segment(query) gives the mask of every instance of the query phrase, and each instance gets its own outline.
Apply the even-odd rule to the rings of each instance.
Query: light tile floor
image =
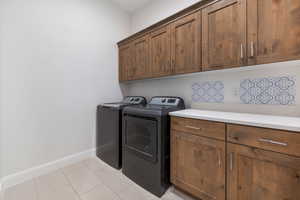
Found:
[[[167,200],[192,200],[191,198],[171,188],[162,198],[158,198],[142,188],[123,175],[121,172],[112,168],[96,158],[93,158],[68,166],[53,172],[7,189],[4,192],[0,198],[0,200],[156,200],[160,199]]]

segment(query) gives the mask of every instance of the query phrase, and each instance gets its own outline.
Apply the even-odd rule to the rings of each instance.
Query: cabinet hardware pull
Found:
[[[233,159],[234,153],[230,153],[230,171],[234,170],[233,169]]]
[[[221,167],[221,153],[222,152],[218,151],[218,163],[220,169]]]
[[[187,125],[184,127],[196,130],[201,130],[201,128]]]
[[[175,60],[173,58],[171,61],[171,68],[172,72],[175,72]]]
[[[244,59],[244,51],[243,44],[241,44],[241,59]]]
[[[250,47],[250,53],[251,51],[250,55],[252,59],[254,56],[254,43],[252,40]]]
[[[286,143],[276,141],[268,139],[266,139],[262,138],[257,141],[267,143],[283,146],[288,146],[288,144]]]

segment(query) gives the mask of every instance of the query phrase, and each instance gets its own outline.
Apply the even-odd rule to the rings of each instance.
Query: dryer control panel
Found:
[[[150,102],[149,105],[153,105],[168,106],[180,107],[180,106],[184,105],[184,100],[179,97],[173,97],[165,96],[167,97],[160,96],[162,97],[153,97]]]

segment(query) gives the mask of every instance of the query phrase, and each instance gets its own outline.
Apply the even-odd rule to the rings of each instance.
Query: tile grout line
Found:
[[[104,183],[103,183],[109,190],[117,196],[119,200],[123,200],[123,198],[119,195],[121,194],[119,194],[112,189],[112,188],[108,186]],[[120,174],[122,177],[122,173],[121,170],[118,170],[118,175],[117,173],[118,177]],[[128,189],[132,187],[129,185],[129,183],[125,183],[128,184],[128,188]],[[96,176],[98,176],[97,173]],[[101,179],[100,180],[102,183]]]
[[[79,199],[80,200],[82,200],[81,196],[79,194],[73,186],[71,182],[67,176],[62,168],[59,168],[59,172],[60,170],[61,172],[66,179],[70,187],[77,196]]]
[[[72,189],[79,198],[81,200],[82,200],[82,195],[84,195],[90,192],[96,188],[96,187],[100,185],[101,184],[97,184],[89,190],[81,194],[79,194],[79,193],[73,186],[71,182],[71,179],[70,181],[67,175],[66,175],[62,168],[60,168],[60,170],[66,179],[67,181],[70,185]],[[80,161],[84,163],[82,164],[85,166],[91,171],[91,170],[84,162],[85,161]],[[99,180],[101,183],[103,182],[99,179]],[[77,162],[76,164],[78,164]]]
[[[91,169],[84,161],[84,163],[95,176],[99,178],[100,182],[110,191],[114,194],[115,194],[118,199],[118,200],[122,200],[122,199],[119,195],[119,194],[115,192],[112,188],[106,185],[96,173],[95,171],[91,170]],[[121,174],[122,176],[121,170],[118,170],[118,175]],[[100,161],[96,160],[99,164],[103,165],[102,164]],[[101,165],[101,170],[104,170],[102,167]],[[104,167],[108,167],[106,166],[104,165]],[[130,188],[129,184],[128,185]]]
[[[115,194],[118,199],[118,200],[122,200],[122,198],[111,188],[104,183],[103,182],[97,174],[94,173],[96,172],[92,172],[96,175],[94,176],[97,176],[103,185],[110,191],[114,194]]]
[[[82,161],[84,166],[85,166],[90,172],[98,178],[98,176],[96,176],[97,175],[93,172],[94,171],[90,169],[92,168],[88,167],[88,165],[84,162],[86,161]],[[84,195],[90,192],[100,185],[100,184],[101,183],[97,184],[89,190],[83,193],[82,195]],[[98,180],[101,182],[102,185],[103,183],[101,180],[101,179]]]
[[[91,169],[84,161],[84,165],[89,169],[92,174],[93,174],[98,178],[102,185],[106,187],[106,189],[107,189],[117,196],[120,200],[122,199],[116,194],[118,193],[116,193],[109,187],[105,184],[95,172],[96,171],[91,170]],[[93,190],[98,186],[101,184],[98,184],[95,186],[90,190],[84,193],[85,194],[86,194]]]
[[[40,199],[38,193],[38,187],[37,178],[35,178],[31,181],[33,181],[35,194],[36,198],[36,200],[39,200]]]

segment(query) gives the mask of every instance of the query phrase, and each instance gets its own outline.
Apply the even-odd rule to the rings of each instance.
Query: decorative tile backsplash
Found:
[[[254,79],[245,79],[240,82],[240,101],[245,104],[260,104],[283,105],[291,105],[295,104],[296,92],[296,78],[293,76],[285,76],[281,77],[269,77]]]
[[[192,101],[198,103],[224,103],[224,83],[221,81],[204,81],[206,82],[202,82],[194,83],[192,86],[192,90],[193,92],[192,97]]]

